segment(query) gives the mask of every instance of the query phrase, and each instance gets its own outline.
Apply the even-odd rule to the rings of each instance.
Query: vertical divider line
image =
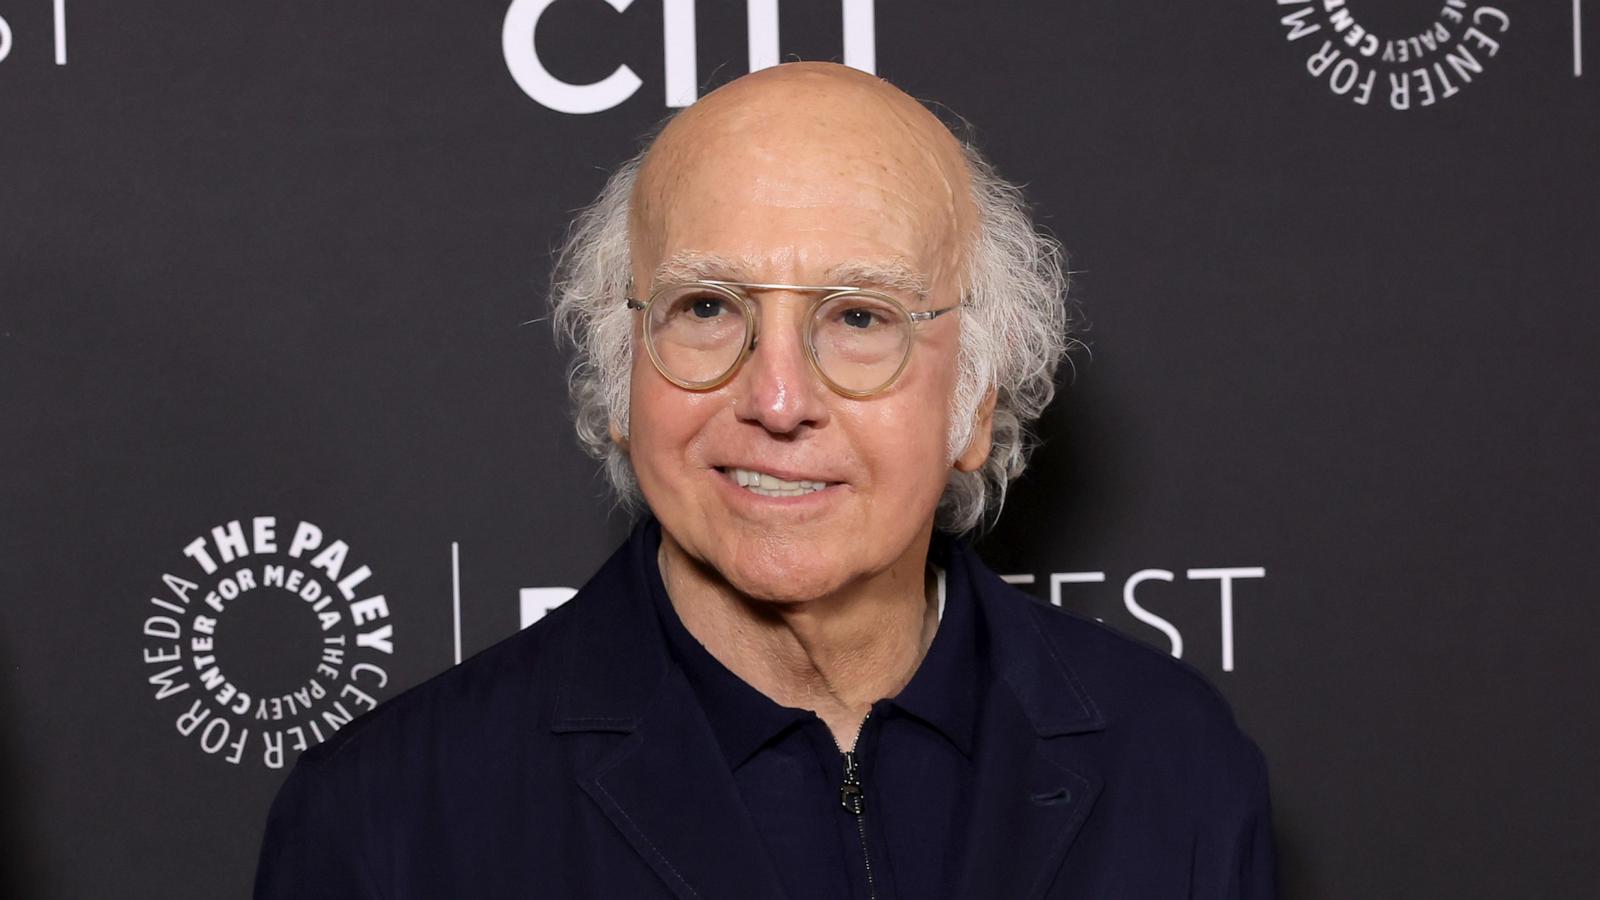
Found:
[[[455,665],[461,663],[462,659],[461,624],[459,542],[451,542],[452,583],[454,654]]]
[[[875,0],[842,0],[843,64],[871,74],[876,74]]]
[[[56,65],[67,65],[65,18],[65,0],[54,0],[53,6],[54,18],[55,59]]]
[[[778,65],[780,55],[779,16],[779,0],[747,0],[747,38],[749,62],[749,71],[753,72]]]

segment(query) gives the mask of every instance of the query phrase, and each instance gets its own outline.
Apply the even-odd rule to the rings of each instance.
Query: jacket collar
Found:
[[[551,702],[550,728],[557,733],[595,731],[631,733],[637,729],[671,664],[649,601],[640,560],[639,529],[632,535],[558,613],[568,619],[567,633],[560,642],[562,657],[557,669],[558,682]]]
[[[549,712],[549,727],[556,733],[609,732],[627,735],[596,765],[578,773],[578,782],[679,898],[779,897],[783,893],[738,794],[729,766],[682,670],[673,663],[649,597],[644,543],[638,530],[564,608],[558,681]],[[976,745],[977,780],[963,873],[956,896],[1039,897],[1047,890],[1101,788],[1091,762],[1064,737],[1103,729],[1104,719],[1058,646],[1042,627],[1041,616],[1054,615],[992,574],[964,543],[953,542],[947,578],[964,577],[982,612],[988,637],[987,655],[996,677],[984,699]]]
[[[956,548],[961,570],[970,581],[970,590],[979,600],[990,635],[991,646],[988,656],[995,671],[1010,687],[1035,733],[1040,737],[1053,737],[1101,730],[1106,724],[1097,706],[1068,663],[1064,650],[1047,634],[1041,623],[1041,616],[1057,615],[1042,603],[1024,595],[989,569],[964,542],[958,542]]]
[[[1105,719],[1044,624],[1045,617],[1061,615],[1005,583],[964,546],[961,550],[974,593],[980,600],[991,638],[988,655],[996,675],[984,704],[965,853],[954,897],[1046,897],[1103,787],[1088,745],[1072,736],[1103,730]]]

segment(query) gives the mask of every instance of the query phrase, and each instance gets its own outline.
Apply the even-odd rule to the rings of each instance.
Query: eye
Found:
[[[725,301],[720,298],[710,297],[700,297],[692,300],[690,306],[691,313],[697,318],[706,319],[717,317],[724,309]]]
[[[886,317],[878,310],[870,307],[858,306],[846,309],[840,312],[839,317],[840,323],[852,329],[867,330],[880,326],[886,322]]]
[[[694,323],[709,323],[726,317],[737,311],[730,308],[731,300],[710,291],[693,291],[679,294],[670,300],[669,309],[671,317],[684,319]]]

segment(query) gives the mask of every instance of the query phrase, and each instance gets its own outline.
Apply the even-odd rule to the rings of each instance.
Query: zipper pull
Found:
[[[861,816],[864,811],[864,795],[859,776],[857,759],[853,750],[843,752],[843,782],[840,788],[840,800],[843,808],[854,815]]]

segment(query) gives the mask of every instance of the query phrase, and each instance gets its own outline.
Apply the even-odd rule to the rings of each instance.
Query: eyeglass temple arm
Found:
[[[944,314],[960,308],[967,305],[964,300],[963,302],[950,306],[933,310],[917,311],[908,312],[908,317],[914,322],[928,321]]]

